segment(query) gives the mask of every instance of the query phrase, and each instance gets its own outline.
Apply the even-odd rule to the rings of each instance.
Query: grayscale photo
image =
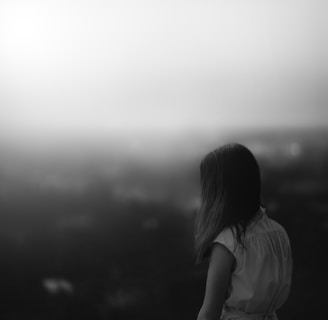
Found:
[[[328,237],[328,3],[322,0],[215,0],[0,0],[0,320],[304,320],[325,318],[328,282]]]

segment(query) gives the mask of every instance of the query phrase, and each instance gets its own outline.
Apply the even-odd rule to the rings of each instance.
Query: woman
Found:
[[[265,210],[260,201],[261,185],[259,166],[252,153],[245,147],[239,144],[227,144],[209,153],[202,161],[200,166],[201,184],[201,206],[196,221],[195,245],[197,261],[209,260],[209,264],[204,301],[198,315],[197,320],[207,320],[230,319],[277,320],[276,310],[286,301],[290,291],[292,271],[292,256],[288,235],[282,226],[267,216]]]

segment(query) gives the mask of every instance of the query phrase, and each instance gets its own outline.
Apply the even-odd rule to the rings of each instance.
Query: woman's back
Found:
[[[223,319],[238,315],[242,318],[243,315],[268,315],[273,313],[282,306],[289,294],[291,284],[292,270],[292,257],[288,235],[282,226],[267,216],[263,208],[261,208],[258,213],[250,223],[246,231],[244,242],[245,249],[238,245],[235,237],[235,233],[228,227],[215,238],[214,242],[223,244],[235,257],[235,265],[232,273],[224,308],[223,315]]]
[[[230,319],[239,320],[249,319],[258,320],[272,320],[277,319],[275,311],[280,308],[287,298],[290,290],[292,273],[292,257],[288,235],[282,226],[267,216],[261,204],[261,185],[260,168],[254,156],[249,149],[237,143],[231,143],[223,146],[212,151],[203,158],[200,165],[201,203],[196,221],[195,236],[195,248],[197,261],[202,262],[209,257],[209,262],[204,299],[202,306],[198,314],[197,320],[216,320],[220,317],[226,320]]]

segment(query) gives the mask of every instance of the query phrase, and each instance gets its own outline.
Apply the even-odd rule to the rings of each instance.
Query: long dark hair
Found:
[[[242,145],[237,143],[232,143],[223,146],[214,150],[205,156],[201,162],[200,167],[201,195],[201,204],[196,218],[195,227],[195,244],[196,262],[201,262],[207,257],[210,251],[212,242],[218,234],[226,228],[230,227],[236,234],[237,243],[243,246],[243,236],[248,224],[257,213],[261,204],[260,196],[261,190],[261,183],[259,166],[255,158],[249,149]]]

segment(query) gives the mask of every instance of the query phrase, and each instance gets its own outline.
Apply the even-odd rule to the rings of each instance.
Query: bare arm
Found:
[[[232,267],[235,259],[232,253],[224,246],[220,244],[215,244],[212,249],[208,272],[207,275],[205,295],[203,303],[198,315],[197,320],[215,320],[220,319],[220,317],[225,299],[230,279]]]

